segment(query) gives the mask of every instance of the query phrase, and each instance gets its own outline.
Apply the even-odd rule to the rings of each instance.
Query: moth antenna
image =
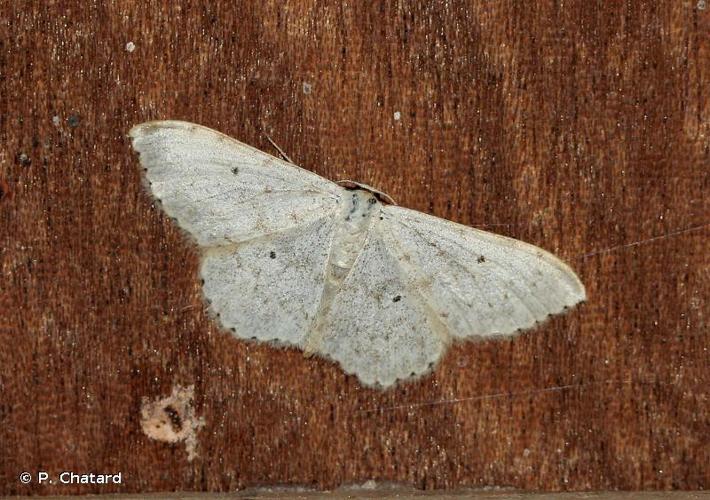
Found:
[[[284,160],[290,163],[295,165],[295,164],[277,144],[273,141],[269,135],[265,133],[265,135],[268,140],[271,144],[279,153]]]

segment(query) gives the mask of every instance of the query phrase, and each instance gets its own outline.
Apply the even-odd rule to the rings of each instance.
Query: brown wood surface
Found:
[[[710,8],[702,1],[497,2],[268,0],[233,2],[3,0],[0,11],[0,494],[58,494],[188,490],[211,491],[280,484],[326,488],[371,479],[401,482],[425,489],[503,486],[536,490],[640,489],[700,489],[710,487],[708,298],[709,292]],[[142,190],[136,158],[125,135],[131,126],[144,120],[173,118],[198,122],[272,153],[267,133],[300,165],[332,179],[350,178],[378,187],[406,206],[531,242],[567,259],[586,285],[589,302],[513,340],[455,345],[432,375],[385,392],[363,388],[329,361],[304,358],[301,352],[247,343],[217,329],[203,310],[195,250]],[[143,401],[169,396],[175,387],[193,385],[195,413],[206,423],[197,433],[197,457],[190,462],[184,445],[150,440],[140,427]],[[21,485],[21,471],[123,472],[122,486]]]

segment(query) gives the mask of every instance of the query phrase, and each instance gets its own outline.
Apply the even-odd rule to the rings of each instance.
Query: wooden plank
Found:
[[[405,2],[225,1],[5,2],[0,5],[0,311],[0,494],[63,494],[162,491],[222,491],[276,484],[329,488],[370,479],[401,482],[425,489],[506,486],[527,490],[708,489],[710,476],[708,400],[708,245],[710,14],[702,2]],[[566,258],[587,285],[587,304],[511,341],[456,344],[432,375],[385,393],[363,388],[328,361],[304,358],[300,352],[238,341],[214,327],[203,310],[195,251],[141,190],[136,158],[125,135],[132,124],[166,118],[196,121],[270,152],[267,133],[299,164],[331,179],[357,179],[391,194],[399,204],[531,242]],[[140,423],[143,405],[192,385],[196,418],[203,418],[192,462],[183,444],[150,440]],[[96,485],[37,484],[38,472],[122,473],[122,484]],[[34,477],[27,486],[17,479],[24,470]]]
[[[246,498],[274,498],[294,500],[307,500],[319,498],[372,499],[383,500],[394,498],[399,500],[418,499],[433,499],[450,500],[464,498],[470,498],[476,500],[532,500],[536,499],[565,500],[696,500],[710,497],[710,493],[704,492],[671,491],[595,492],[575,492],[541,493],[492,490],[488,491],[472,490],[445,491],[437,490],[421,490],[394,488],[387,488],[383,490],[341,489],[334,491],[314,491],[298,489],[278,488],[262,490],[248,489],[233,493],[169,493],[132,495],[132,494],[84,495],[73,497],[62,496],[46,497],[48,500],[60,498],[78,498],[83,500],[94,498],[128,500],[148,498],[163,498],[181,500],[191,500],[199,498],[237,499]]]

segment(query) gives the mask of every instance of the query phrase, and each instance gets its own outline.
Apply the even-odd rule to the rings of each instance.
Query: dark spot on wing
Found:
[[[271,251],[269,255],[269,256],[271,259],[275,259],[276,257],[276,253],[273,251]]]
[[[395,296],[392,300],[394,303],[395,301],[395,303],[400,301],[402,297],[399,295]]]
[[[353,194],[352,198],[353,202],[353,204],[350,211],[350,214],[354,213],[357,209],[359,204],[359,200],[356,194]]]
[[[486,261],[485,257],[482,255],[480,255],[477,260],[478,263],[482,263]]]
[[[235,167],[231,169],[231,172],[235,175],[237,175],[239,171],[238,167]]]

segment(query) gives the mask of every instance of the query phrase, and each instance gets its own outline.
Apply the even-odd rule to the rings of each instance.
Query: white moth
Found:
[[[407,377],[421,375],[435,365],[452,341],[475,337],[501,337],[525,329],[585,299],[585,288],[571,269],[547,251],[516,240],[475,229],[392,204],[388,196],[364,185],[348,181],[338,184],[199,125],[176,121],[159,121],[136,125],[130,132],[152,194],[161,203],[164,211],[195,239],[201,250],[200,270],[205,298],[223,326],[238,337],[291,346],[337,361],[345,372],[355,374],[363,384],[385,388]]]

